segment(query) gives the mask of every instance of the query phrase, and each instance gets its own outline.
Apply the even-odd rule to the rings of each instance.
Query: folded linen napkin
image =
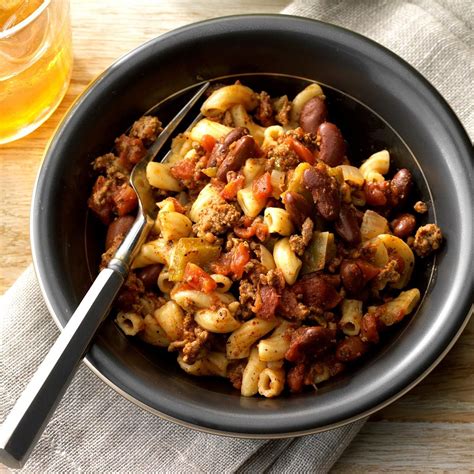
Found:
[[[364,420],[324,433],[286,440],[248,440],[229,438],[197,432],[160,419],[130,403],[103,383],[83,365],[79,370],[23,471],[32,473],[63,472],[207,472],[261,472],[278,473],[327,472],[362,426]],[[317,1],[295,1],[283,13],[307,16],[347,27],[375,39],[403,57],[424,74],[446,98],[462,120],[469,133],[474,137],[474,121],[471,89],[472,71],[472,25],[467,24],[472,7],[469,1],[458,0],[440,3],[423,0],[408,2],[397,0],[378,1],[321,0]],[[48,313],[31,266],[1,299],[0,332],[0,419],[2,422],[59,333]]]

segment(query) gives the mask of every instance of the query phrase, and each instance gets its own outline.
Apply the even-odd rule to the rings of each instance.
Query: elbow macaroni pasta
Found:
[[[195,312],[195,321],[202,327],[210,332],[223,334],[232,332],[240,327],[240,322],[234,318],[230,311],[226,307],[222,307],[216,310],[206,309]]]
[[[294,232],[294,227],[289,213],[285,209],[270,207],[266,207],[264,214],[264,223],[267,225],[269,233],[275,233],[279,234],[283,236],[291,236]]]
[[[258,354],[258,350],[255,348],[253,348],[248,359],[248,361],[243,372],[242,378],[241,393],[244,396],[251,396],[255,395],[258,391],[259,377],[261,373],[266,367],[266,363],[260,360]]]
[[[240,105],[247,111],[253,110],[257,105],[257,101],[254,91],[248,87],[238,84],[228,86],[224,86],[213,93],[204,103],[201,108],[201,113],[205,116],[211,116],[222,113],[236,105]]]
[[[276,267],[282,272],[286,282],[289,285],[293,285],[298,277],[299,272],[302,266],[302,262],[291,249],[289,238],[286,237],[276,242],[273,253],[273,255]]]
[[[269,321],[257,318],[250,319],[252,320],[247,321],[231,334],[227,341],[226,350],[227,356],[231,359],[241,359],[249,356],[251,346],[257,341],[274,328],[279,323],[275,320]]]
[[[290,329],[294,329],[296,325],[287,321],[282,321],[279,326],[275,329],[270,337],[263,339],[261,339],[257,346],[258,350],[259,360],[266,362],[272,362],[283,361],[286,352],[290,345],[290,336],[286,333]]]
[[[362,313],[362,301],[346,299],[344,299],[341,310],[342,312],[342,317],[339,323],[340,327],[344,333],[349,336],[354,336],[358,335],[360,331],[363,314]]]
[[[263,396],[268,398],[272,398],[280,395],[283,390],[285,383],[285,372],[283,368],[266,368],[260,373],[258,381],[258,392]]]

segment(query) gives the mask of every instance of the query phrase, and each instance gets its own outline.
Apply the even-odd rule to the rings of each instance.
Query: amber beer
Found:
[[[71,33],[69,15],[69,2],[65,0],[0,0],[0,144],[9,142],[24,136],[38,127],[50,116],[62,100],[69,83],[72,65]]]

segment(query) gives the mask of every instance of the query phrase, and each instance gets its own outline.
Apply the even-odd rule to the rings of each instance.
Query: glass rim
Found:
[[[39,17],[42,13],[50,4],[52,0],[43,0],[40,6],[35,10],[27,17],[19,23],[4,31],[0,31],[0,40],[12,36],[20,31],[32,23],[35,19]]]

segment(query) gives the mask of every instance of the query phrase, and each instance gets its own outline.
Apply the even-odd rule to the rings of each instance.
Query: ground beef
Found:
[[[271,286],[280,292],[284,289],[285,285],[285,280],[283,274],[279,268],[275,270],[270,270],[265,274],[260,275],[260,284],[265,285]]]
[[[296,167],[300,162],[298,155],[293,151],[290,148],[287,144],[283,143],[277,145],[269,151],[267,163],[266,168],[270,169],[274,168],[280,171],[287,171]]]
[[[138,163],[146,154],[146,149],[141,139],[135,138],[123,134],[115,140],[115,147],[118,157],[118,162],[121,167],[125,168],[129,172],[133,169],[134,165]]]
[[[187,364],[193,364],[197,359],[209,336],[209,332],[201,328],[194,320],[193,316],[187,313],[184,318],[182,339],[173,342],[168,346],[168,351],[172,351],[179,350],[182,356],[183,362]]]
[[[286,134],[286,136],[292,136],[300,142],[311,151],[314,152],[317,148],[317,143],[316,136],[311,133],[304,132],[302,128],[300,126],[294,130],[289,130]]]
[[[100,268],[101,270],[107,267],[108,264],[114,255],[116,251],[122,242],[124,238],[124,234],[119,234],[121,235],[118,235],[113,239],[112,243],[106,251],[102,254],[101,259]]]
[[[146,146],[150,146],[156,139],[159,134],[162,130],[161,124],[160,120],[156,117],[152,116],[143,116],[133,124],[129,136],[136,138],[141,139]]]
[[[313,230],[314,226],[313,222],[310,218],[306,218],[302,226],[302,231],[301,236],[296,234],[291,236],[289,240],[291,250],[297,254],[298,256],[302,256],[307,246],[311,240],[313,234]]]
[[[276,112],[275,119],[277,122],[284,126],[288,124],[290,120],[289,117],[291,109],[291,103],[286,95],[285,95],[273,101],[273,108]]]
[[[152,292],[147,292],[143,295],[140,295],[132,306],[134,312],[139,314],[144,317],[149,314],[153,315],[154,311],[162,306],[166,303],[166,299]]]
[[[277,314],[290,320],[304,320],[310,313],[310,309],[301,302],[298,299],[295,293],[289,288],[285,288],[282,293],[280,300],[279,305],[276,312]]]
[[[258,105],[256,111],[254,115],[255,119],[263,126],[266,127],[270,126],[274,124],[273,115],[273,110],[272,103],[270,97],[266,92],[262,91],[258,96]]]
[[[257,285],[260,281],[261,276],[266,274],[268,270],[259,260],[253,258],[245,265],[244,271],[247,275],[247,277],[253,285]]]
[[[426,203],[422,201],[417,201],[413,207],[416,212],[422,214],[426,213],[428,211],[428,207]]]
[[[140,303],[140,298],[144,295],[145,289],[142,281],[141,281],[133,271],[129,273],[127,278],[114,302],[114,307],[119,310],[126,311],[132,311],[136,305]]]
[[[100,156],[94,160],[93,165],[93,169],[98,172],[104,174],[108,177],[116,179],[117,181],[124,182],[128,181],[129,176],[129,172],[123,167],[119,164],[118,157],[111,153],[107,153],[107,154]]]
[[[256,286],[246,279],[241,279],[239,286],[239,301],[242,313],[243,319],[248,319],[254,315],[253,311],[250,309],[254,306],[257,294],[257,290]]]
[[[239,361],[235,362],[231,362],[228,367],[227,372],[227,376],[235,389],[239,390],[241,389],[243,374],[246,365],[246,361]]]
[[[398,262],[392,259],[387,263],[377,276],[374,277],[371,282],[371,288],[376,292],[383,290],[388,283],[394,283],[398,281],[400,277],[400,274],[397,270],[398,266]]]
[[[432,253],[440,248],[443,239],[441,229],[435,224],[428,224],[417,229],[413,246],[413,248],[417,255],[421,257],[425,257]]]
[[[114,180],[100,175],[97,179],[93,187],[91,195],[88,201],[88,207],[99,217],[103,224],[107,225],[112,221],[114,208],[113,197],[115,190]]]
[[[245,243],[247,241],[246,240],[239,238],[238,238],[231,232],[226,235],[225,250],[227,253],[236,247],[241,243]]]
[[[241,217],[241,213],[237,206],[233,203],[221,202],[213,202],[203,209],[199,215],[197,223],[193,227],[194,232],[196,232],[198,236],[202,236],[209,232],[215,235],[220,235],[235,227]]]

